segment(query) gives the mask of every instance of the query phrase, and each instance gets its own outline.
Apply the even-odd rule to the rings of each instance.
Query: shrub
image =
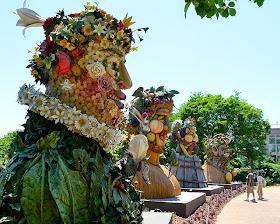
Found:
[[[237,181],[246,182],[246,176],[248,175],[247,171],[248,167],[243,167],[241,168],[236,171],[237,173],[237,175],[233,178]]]
[[[264,171],[265,175],[263,176],[270,178],[273,182],[274,183],[280,183],[280,166],[279,164],[269,163],[264,163],[259,166],[259,169]]]

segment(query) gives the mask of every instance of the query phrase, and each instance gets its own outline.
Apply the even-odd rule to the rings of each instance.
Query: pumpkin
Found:
[[[226,177],[225,175],[227,183],[231,183],[232,179],[232,174],[230,172],[226,173]]]
[[[193,141],[193,136],[191,135],[185,135],[184,139],[185,139],[187,143],[189,143]]]
[[[195,134],[193,134],[193,140],[196,144],[197,143],[199,139],[198,140],[198,136],[195,132]]]
[[[236,171],[232,171],[232,175],[234,178],[237,174],[237,172]]]
[[[159,122],[161,121],[156,120],[152,120],[150,123],[150,128],[151,132],[155,133],[156,134],[160,133],[161,131],[162,133],[163,127],[163,123]]]

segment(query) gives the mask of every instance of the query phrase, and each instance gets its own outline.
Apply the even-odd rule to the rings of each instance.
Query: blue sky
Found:
[[[139,50],[128,55],[126,59],[126,65],[133,82],[133,88],[124,92],[129,96],[140,86],[147,87],[164,85],[169,88],[178,90],[181,94],[175,97],[175,104],[177,108],[189,99],[191,93],[196,92],[215,94],[221,94],[225,97],[233,95],[235,91],[241,92],[241,98],[255,107],[263,110],[265,119],[272,123],[280,120],[280,106],[279,102],[280,96],[280,69],[279,64],[280,44],[279,40],[280,34],[279,26],[280,22],[280,2],[276,0],[266,0],[262,8],[246,0],[238,1],[236,6],[237,16],[225,19],[201,19],[196,14],[194,8],[190,8],[186,20],[184,16],[184,0],[170,1],[149,1],[145,0],[137,1],[122,0],[116,1],[109,0],[98,2],[99,6],[119,19],[123,19],[127,11],[136,23],[132,28],[150,27],[149,31],[144,36],[144,41],[137,45]],[[20,128],[25,121],[26,107],[18,104],[16,100],[19,87],[26,83],[34,83],[29,71],[25,68],[33,54],[28,54],[26,50],[33,50],[37,43],[44,41],[43,28],[31,28],[26,30],[26,39],[22,34],[22,27],[15,27],[18,16],[13,14],[16,8],[22,7],[23,1],[11,0],[2,4],[1,52],[0,57],[1,67],[0,98],[1,105],[0,116],[0,136]],[[54,0],[42,1],[28,0],[29,7],[45,18],[53,16],[60,10],[64,8],[66,14],[82,11],[87,1],[75,0]]]

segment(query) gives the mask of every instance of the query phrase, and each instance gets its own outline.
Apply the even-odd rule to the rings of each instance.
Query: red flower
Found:
[[[81,14],[79,13],[74,13],[67,16],[76,17],[77,17]]]
[[[71,63],[69,59],[67,57],[68,55],[64,52],[59,52],[57,53],[56,54],[57,58],[58,56],[59,61],[57,65],[57,72],[60,74],[67,74],[70,70]]]
[[[128,123],[127,126],[130,127],[133,125],[130,123]]]
[[[118,24],[118,26],[119,30],[123,30],[124,29],[124,25],[123,21],[120,20]]]
[[[46,19],[43,26],[50,26],[53,22],[53,17],[50,17]]]
[[[156,104],[159,103],[159,99],[158,98],[154,100],[155,105]]]
[[[69,53],[70,56],[77,58],[81,58],[83,55],[83,51],[81,47],[79,47]]]
[[[132,29],[129,29],[128,31],[129,37],[133,38],[133,36]]]
[[[51,39],[53,38],[49,36],[45,39],[47,40],[44,40],[40,46],[39,50],[43,55],[48,56],[49,53],[53,51],[55,46],[55,42]]]

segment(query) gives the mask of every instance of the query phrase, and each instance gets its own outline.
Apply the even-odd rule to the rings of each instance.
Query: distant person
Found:
[[[262,175],[261,171],[257,171],[257,186],[258,200],[262,200],[264,199],[263,196],[263,186],[267,185],[266,184],[266,182]]]
[[[251,168],[248,168],[247,170],[248,174],[246,178],[247,192],[247,199],[244,201],[249,201],[249,196],[251,192],[253,196],[253,199],[250,201],[255,202],[256,202],[255,198],[254,189],[254,179],[253,174]]]

